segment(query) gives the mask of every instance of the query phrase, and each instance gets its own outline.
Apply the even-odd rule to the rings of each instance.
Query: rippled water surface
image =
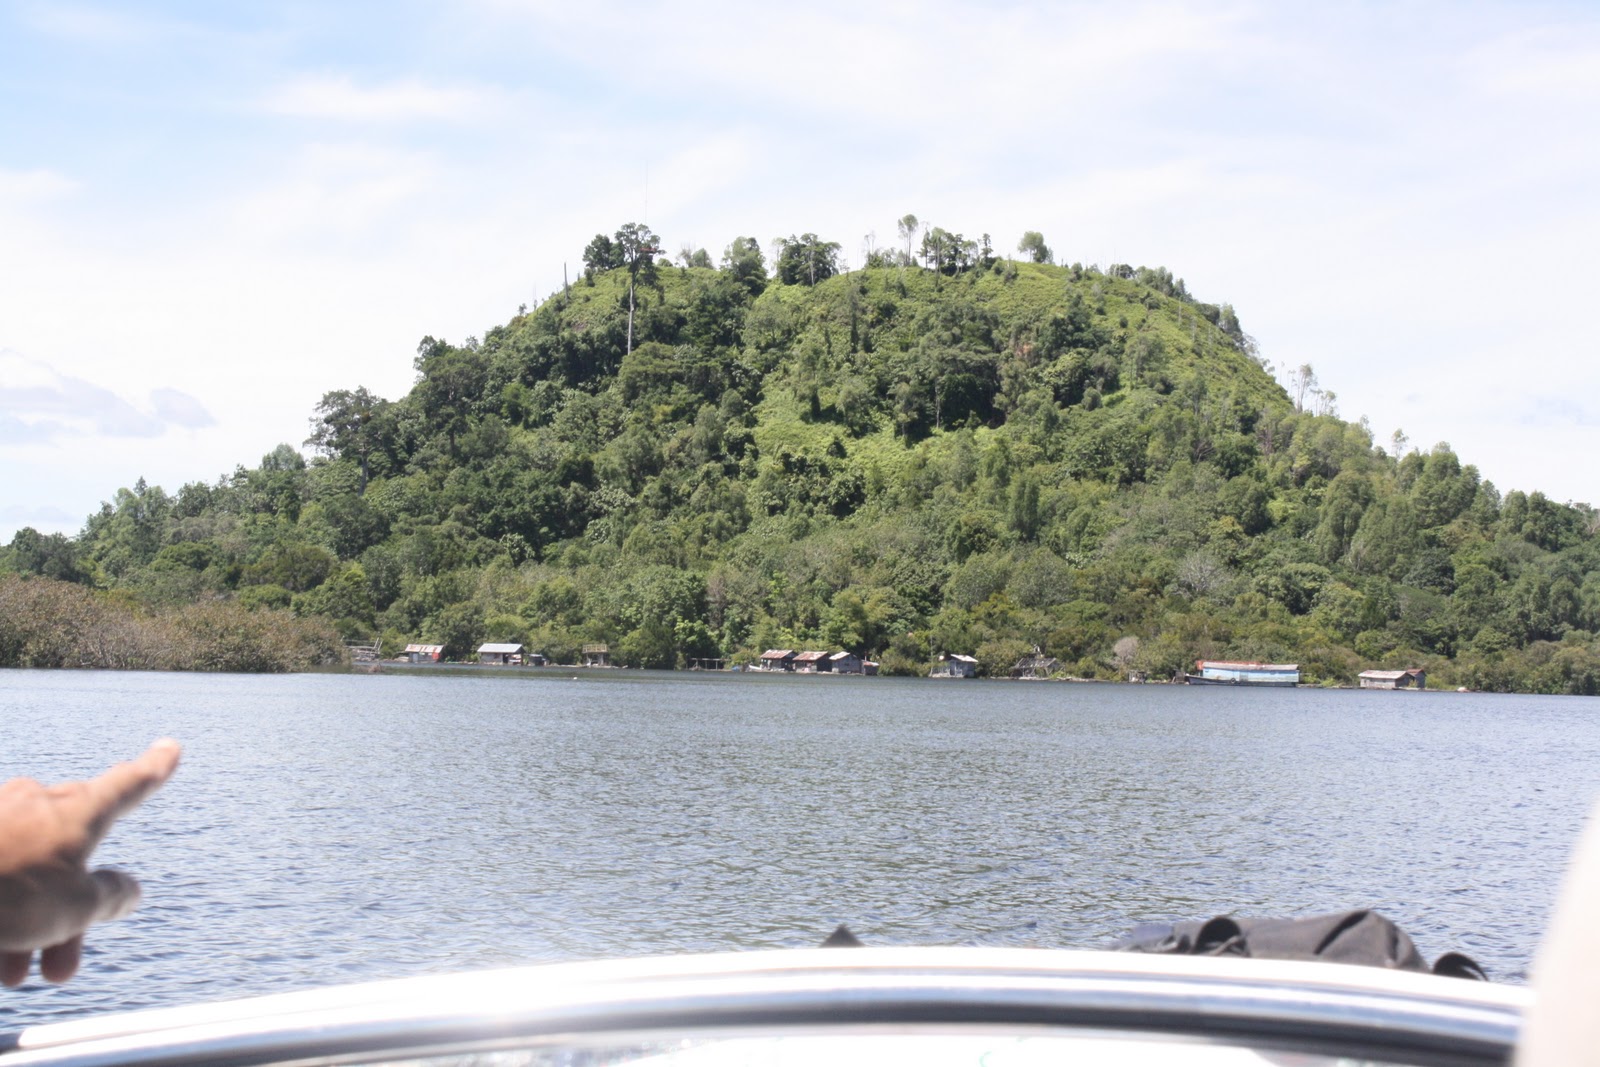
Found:
[[[66,986],[0,991],[4,1025],[410,974],[587,957],[815,944],[841,921],[871,943],[1103,946],[1135,923],[1227,913],[1284,915],[1372,905],[1402,923],[1428,956],[1463,949],[1511,981],[1524,976],[1582,819],[1600,786],[1600,702],[1591,699],[1166,687],[528,670],[274,677],[0,671],[0,773],[52,780],[89,775],[165,733],[187,744],[179,776],[109,837],[98,856],[137,873],[147,888],[143,909],[91,936],[82,976]]]

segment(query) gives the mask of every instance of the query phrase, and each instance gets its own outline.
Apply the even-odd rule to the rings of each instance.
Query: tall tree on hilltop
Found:
[[[780,238],[778,259],[776,267],[779,280],[784,284],[806,284],[812,286],[838,273],[838,253],[841,247],[838,242],[824,242],[814,233],[809,232],[796,237]]]
[[[910,261],[919,224],[918,218],[913,214],[908,213],[897,221],[897,228],[903,248],[904,254],[901,262],[900,277],[903,285],[905,264]]]
[[[932,268],[937,273],[942,273],[950,247],[952,235],[940,227],[934,226],[925,229],[920,251],[925,266]]]
[[[921,250],[924,262],[939,273],[957,274],[968,269],[979,261],[980,247],[978,242],[967,239],[959,233],[951,233],[937,226],[925,229]]]
[[[326,455],[339,457],[354,456],[360,464],[361,477],[358,495],[364,495],[370,476],[370,457],[381,441],[383,417],[390,403],[363,387],[353,390],[336,390],[325,393],[315,409],[316,414],[311,419],[312,434],[304,443]]]
[[[1304,402],[1308,392],[1314,399],[1318,393],[1317,377],[1311,364],[1306,363],[1289,371],[1290,389],[1294,398],[1295,411],[1305,411]]]
[[[765,289],[768,278],[759,241],[751,237],[736,237],[724,252],[720,268],[729,275],[730,279],[745,289],[751,297],[758,296]]]
[[[473,403],[481,396],[487,377],[487,364],[478,352],[453,346],[428,336],[420,343],[414,365],[420,376],[414,390],[427,417],[445,430],[451,459],[457,458],[457,435],[467,427]]]
[[[1037,231],[1026,231],[1018,244],[1018,251],[1024,254],[1032,263],[1053,263],[1053,252],[1046,244],[1041,233]]]
[[[635,308],[635,288],[642,272],[648,285],[655,282],[654,255],[660,252],[660,240],[647,226],[637,223],[627,223],[618,230],[615,236],[620,262],[629,269],[628,314],[626,351],[631,354]]]
[[[620,250],[610,237],[603,234],[596,234],[582,254],[585,267],[585,280],[591,282],[595,274],[611,270],[624,265]]]

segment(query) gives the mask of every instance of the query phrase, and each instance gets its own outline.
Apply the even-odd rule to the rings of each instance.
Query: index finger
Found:
[[[177,767],[182,747],[175,740],[165,738],[155,742],[140,756],[131,761],[119,763],[85,785],[96,809],[97,822],[103,819],[102,828],[134,809],[169,778]]]

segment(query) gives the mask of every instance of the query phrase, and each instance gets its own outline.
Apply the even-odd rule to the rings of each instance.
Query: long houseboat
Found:
[[[1223,661],[1197,660],[1196,665],[1198,674],[1185,674],[1186,684],[1213,685],[1233,685],[1279,687],[1292,687],[1300,683],[1298,664],[1272,664],[1249,661]]]

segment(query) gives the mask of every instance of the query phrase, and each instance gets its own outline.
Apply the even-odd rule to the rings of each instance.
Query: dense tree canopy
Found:
[[[1500,493],[1449,447],[1377,449],[1365,427],[1340,420],[1309,366],[1294,371],[1288,392],[1265,370],[1231,305],[1202,303],[1166,268],[1057,266],[1038,232],[1023,236],[1020,261],[909,215],[897,221],[902,251],[870,252],[865,269],[842,271],[838,244],[808,233],[778,241],[771,275],[757,239],[735,238],[713,269],[708,253],[660,260],[660,238],[635,223],[594,239],[584,253],[586,282],[461,344],[424,337],[415,354],[415,387],[391,402],[358,387],[328,391],[311,416],[310,463],[288,445],[214,483],[120,489],[74,539],[22,531],[0,554],[0,569],[154,612],[200,602],[329,621],[348,638],[436,641],[463,655],[483,639],[520,640],[566,662],[587,642],[608,642],[622,663],[669,667],[708,654],[750,659],[766,647],[840,648],[881,660],[886,671],[919,671],[941,651],[971,652],[992,673],[1037,647],[1079,677],[1170,676],[1199,656],[1299,661],[1308,680],[1349,684],[1363,668],[1423,666],[1442,684],[1555,692],[1600,692],[1600,514],[1529,492]]]
[[[822,241],[815,233],[807,233],[798,237],[792,236],[778,240],[779,250],[776,267],[778,279],[782,284],[814,286],[838,273],[839,242]]]

